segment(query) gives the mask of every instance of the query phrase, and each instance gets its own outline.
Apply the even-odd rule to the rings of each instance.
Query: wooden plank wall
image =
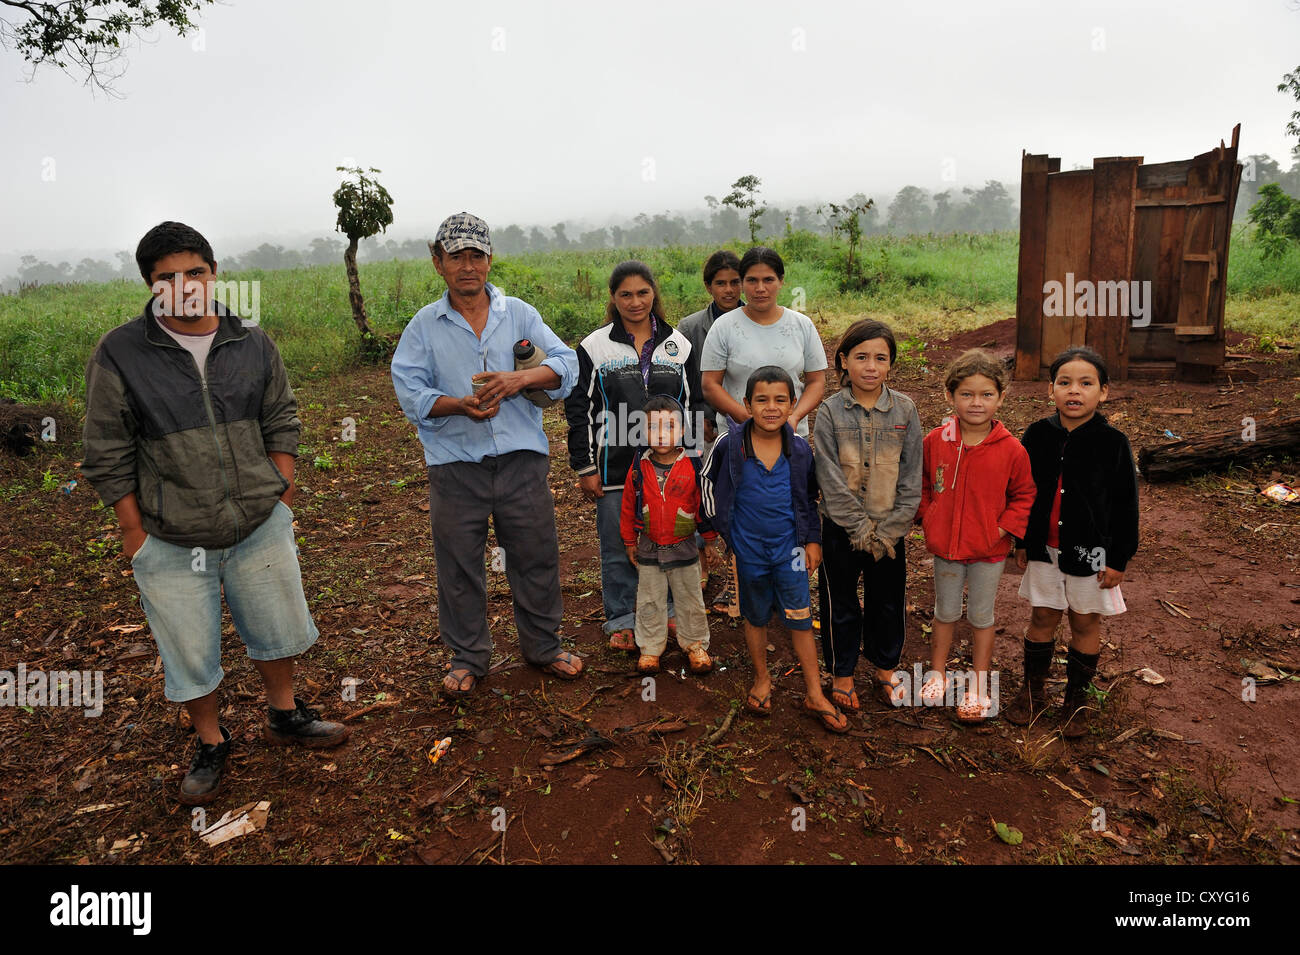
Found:
[[[1241,169],[1237,162],[1240,125],[1233,129],[1232,143],[1189,160],[1143,165],[1141,157],[1097,158],[1093,169],[1060,172],[1060,160],[1043,155],[1022,154],[1020,263],[1018,277],[1016,379],[1042,378],[1055,355],[1068,346],[1087,343],[1104,354],[1114,377],[1173,373],[1201,376],[1222,364],[1228,243]],[[1151,326],[1134,329],[1128,316],[1095,317],[1045,316],[1043,285],[1050,280],[1065,283],[1066,274],[1098,283],[1130,279],[1151,283]]]
[[[1094,283],[1113,282],[1128,282],[1133,273],[1135,210],[1133,200],[1141,157],[1119,157],[1094,160],[1092,208],[1090,278]],[[1129,315],[1096,316],[1087,321],[1086,343],[1097,350],[1106,361],[1111,376],[1127,378]]]
[[[1043,282],[1056,281],[1066,285],[1068,273],[1073,275],[1072,283],[1089,278],[1091,271],[1090,263],[1093,209],[1093,170],[1073,170],[1049,176],[1047,196],[1046,249],[1044,260]],[[1039,364],[1041,369],[1046,369],[1060,352],[1071,346],[1085,344],[1087,321],[1085,317],[1064,315],[1057,317],[1041,315],[1042,330]],[[1066,310],[1073,310],[1067,294],[1065,304]],[[1040,302],[1043,297],[1040,284]]]
[[[1060,159],[1024,153],[1022,157],[1021,212],[1017,298],[1017,343],[1015,379],[1030,380],[1039,378],[1043,311],[1043,277],[1047,215],[1047,185],[1049,174],[1060,170]]]

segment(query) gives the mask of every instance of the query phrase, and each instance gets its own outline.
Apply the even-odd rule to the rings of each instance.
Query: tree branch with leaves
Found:
[[[1281,92],[1290,92],[1296,100],[1300,102],[1300,65],[1295,70],[1283,76],[1283,82],[1278,85],[1277,90]],[[1291,115],[1286,128],[1286,134],[1300,138],[1300,110],[1295,110]]]
[[[39,2],[32,0],[0,0],[0,46],[17,51],[32,68],[32,77],[40,66],[52,66],[73,77],[84,74],[84,84],[116,96],[113,83],[124,75],[123,47],[133,37],[145,38],[144,33],[161,24],[184,36],[196,26],[191,17],[216,0],[134,0]]]

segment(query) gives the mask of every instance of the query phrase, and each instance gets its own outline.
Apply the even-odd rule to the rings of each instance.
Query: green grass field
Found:
[[[889,321],[901,338],[945,336],[1014,315],[1018,241],[1016,233],[871,238],[859,252],[859,280],[847,289],[844,282],[844,244],[803,232],[772,242],[788,265],[781,301],[811,315],[828,338],[863,314]],[[115,282],[38,288],[20,295],[0,296],[0,398],[79,405],[84,391],[85,363],[101,334],[139,313],[150,296],[142,283]],[[549,253],[500,259],[494,263],[491,278],[497,286],[534,304],[559,335],[572,343],[603,322],[608,273],[623,258],[641,258],[651,266],[659,280],[669,320],[673,322],[706,303],[699,270],[712,248],[699,246]],[[358,336],[349,311],[343,263],[294,270],[221,274],[223,279],[260,280],[260,323],[278,344],[293,381],[336,374],[357,360]],[[1293,245],[1283,258],[1265,262],[1244,232],[1235,235],[1229,259],[1227,319],[1229,327],[1253,336],[1284,342],[1300,340],[1300,247]],[[373,326],[382,333],[398,333],[418,309],[441,295],[444,287],[428,259],[365,264],[360,279]]]

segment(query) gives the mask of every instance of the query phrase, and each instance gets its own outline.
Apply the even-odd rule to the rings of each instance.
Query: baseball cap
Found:
[[[445,253],[454,253],[467,248],[475,248],[491,256],[492,250],[488,226],[483,220],[467,212],[461,212],[445,219],[439,227],[435,239],[435,243],[440,243]]]

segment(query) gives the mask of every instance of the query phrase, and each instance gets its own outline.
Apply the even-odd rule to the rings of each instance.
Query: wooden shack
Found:
[[[1225,362],[1224,311],[1230,229],[1242,168],[1237,159],[1240,124],[1233,129],[1231,143],[1186,160],[1145,165],[1142,157],[1097,158],[1092,168],[1060,172],[1060,158],[1023,153],[1017,313],[1016,379],[1044,379],[1054,357],[1067,347],[1087,344],[1103,354],[1112,377],[1204,380],[1213,377]]]

